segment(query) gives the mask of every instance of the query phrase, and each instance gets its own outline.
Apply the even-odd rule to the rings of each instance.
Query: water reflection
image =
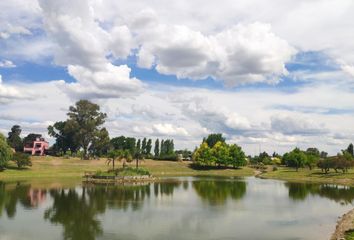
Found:
[[[47,191],[35,188],[31,188],[31,184],[23,184],[19,183],[13,184],[6,184],[0,181],[0,217],[2,216],[4,209],[8,218],[14,218],[16,214],[16,210],[18,203],[22,206],[27,209],[34,208],[38,207],[39,204],[45,201]]]
[[[100,239],[235,239],[235,235],[240,239],[321,239],[332,229],[337,217],[349,209],[350,205],[343,205],[338,203],[351,203],[354,198],[354,188],[325,184],[321,185],[315,184],[284,183],[280,181],[266,180],[251,178],[240,180],[209,178],[176,178],[144,185],[124,186],[116,186],[80,184],[73,188],[42,189],[33,187],[28,183],[5,184],[0,182],[0,227],[1,235],[7,234],[8,239]],[[23,235],[15,235],[21,232],[11,227],[32,221],[36,223],[27,228],[23,228]],[[314,196],[321,197],[313,201],[304,201]],[[322,226],[329,226],[328,231],[323,234]],[[32,234],[33,238],[27,235]],[[209,208],[204,206],[214,206]]]
[[[285,183],[285,185],[289,191],[289,197],[294,200],[305,200],[309,195],[318,196],[336,201],[345,204],[349,204],[353,202],[354,196],[354,187],[341,186],[330,184],[326,184],[318,185],[320,184],[289,183]]]
[[[198,195],[205,202],[211,205],[224,205],[229,197],[230,199],[237,200],[243,198],[246,192],[246,183],[243,181],[225,181],[207,180],[202,181],[193,181],[193,187]]]
[[[154,192],[155,197],[162,196],[169,196],[173,195],[174,189],[178,187],[182,184],[180,181],[176,180],[170,180],[167,182],[157,182],[153,184]]]

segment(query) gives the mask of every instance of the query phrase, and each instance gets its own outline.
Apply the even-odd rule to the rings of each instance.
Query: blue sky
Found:
[[[206,134],[213,132],[222,132],[228,140],[239,144],[249,153],[254,153],[261,143],[265,150],[284,152],[298,146],[302,148],[312,147],[313,143],[334,154],[354,140],[354,110],[351,103],[354,97],[354,45],[348,40],[353,38],[354,20],[348,9],[354,10],[354,2],[347,0],[335,3],[327,0],[294,2],[286,0],[280,4],[276,1],[246,0],[233,1],[225,0],[216,2],[184,1],[178,3],[163,4],[159,1],[150,2],[142,1],[68,1],[21,0],[1,2],[0,8],[8,10],[0,16],[0,131],[6,134],[12,124],[21,124],[24,133],[37,132],[49,138],[46,131],[48,125],[65,118],[65,110],[78,99],[86,98],[100,104],[102,110],[108,113],[109,118],[106,123],[112,137],[120,135],[157,138],[166,137],[174,138],[177,147],[193,149]]]

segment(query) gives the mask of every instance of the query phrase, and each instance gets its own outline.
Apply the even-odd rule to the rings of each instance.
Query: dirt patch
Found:
[[[352,210],[343,215],[337,222],[336,230],[335,231],[330,239],[331,240],[344,240],[345,232],[350,230],[354,228],[354,222],[353,224],[354,218],[354,209],[352,209]]]

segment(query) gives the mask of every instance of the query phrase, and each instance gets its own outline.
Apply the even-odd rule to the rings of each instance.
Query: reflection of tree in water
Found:
[[[102,186],[88,187],[87,189],[87,193],[90,197],[95,199],[102,204],[112,208],[122,209],[127,210],[130,206],[133,210],[137,210],[142,207],[144,199],[148,198],[150,195],[150,185],[144,185],[142,186],[127,186],[129,187],[121,186],[116,186],[106,187]]]
[[[93,240],[98,235],[102,234],[102,229],[99,221],[97,220],[96,215],[104,212],[105,208],[94,199],[88,196],[83,188],[80,195],[74,188],[67,191],[63,190],[51,190],[50,193],[54,201],[53,206],[45,211],[44,218],[49,220],[51,223],[62,224],[64,228],[64,232],[63,239],[82,239]]]
[[[148,185],[146,186],[132,186],[128,187],[120,186],[92,186],[84,187],[79,191],[74,189],[66,190],[51,190],[50,193],[54,201],[52,207],[46,210],[44,218],[49,220],[51,223],[62,224],[64,228],[64,239],[83,239],[88,240],[93,239],[102,234],[102,227],[100,222],[97,218],[97,215],[105,212],[107,207],[127,210],[130,206],[132,210],[138,210],[142,205],[144,199],[150,195],[150,189]]]
[[[169,196],[173,194],[175,188],[180,186],[181,184],[181,182],[179,181],[169,181],[165,182],[158,182],[154,183],[153,188],[154,186],[154,193],[155,197],[162,196],[164,195]]]
[[[242,181],[226,181],[204,180],[202,181],[194,181],[193,186],[196,192],[202,199],[204,201],[211,205],[221,205],[225,204],[227,199],[230,198],[236,200],[243,198],[246,192],[246,183]]]
[[[328,184],[318,185],[320,184],[311,184],[291,183],[285,183],[285,185],[289,190],[289,197],[295,200],[302,200],[306,199],[310,195],[315,195],[333,200],[337,202],[341,202],[347,204],[352,202],[354,198],[354,188]]]
[[[27,184],[23,184],[19,183],[15,184],[6,184],[2,182],[0,182],[0,216],[2,216],[3,210],[5,210],[8,217],[11,218],[15,217],[16,213],[17,204],[21,204],[23,207],[28,208],[34,207],[38,205],[39,204],[35,204],[31,201],[34,199],[32,195],[30,193],[33,193],[33,191],[31,192],[31,185]],[[40,190],[36,191],[41,193],[46,194],[45,191],[41,191]]]

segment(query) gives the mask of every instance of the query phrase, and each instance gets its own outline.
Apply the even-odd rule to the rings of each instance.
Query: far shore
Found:
[[[147,159],[139,162],[139,166],[147,169],[154,177],[185,176],[208,176],[231,177],[241,177],[254,176],[265,179],[275,179],[293,182],[315,183],[324,184],[337,184],[341,185],[354,186],[354,169],[351,169],[346,173],[332,171],[327,174],[322,173],[320,169],[316,169],[310,170],[306,168],[302,168],[297,171],[295,169],[284,167],[278,167],[274,172],[272,166],[268,166],[267,171],[262,171],[248,167],[244,167],[237,169],[228,168],[226,169],[195,169],[191,167],[191,162],[187,161],[180,162],[176,161],[155,160]],[[113,166],[106,164],[106,159],[102,158],[98,160],[82,160],[78,158],[70,158],[46,156],[43,157],[36,156],[31,157],[32,167],[18,170],[13,163],[4,171],[0,172],[0,181],[9,181],[28,180],[49,182],[50,179],[56,182],[74,181],[82,180],[85,171],[106,171]],[[136,161],[134,161],[127,165],[135,168]],[[121,163],[117,160],[116,168],[121,167]]]

